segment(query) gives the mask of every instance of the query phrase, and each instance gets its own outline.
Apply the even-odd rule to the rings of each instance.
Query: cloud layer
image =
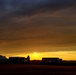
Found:
[[[10,53],[27,52],[32,52],[36,50],[39,52],[57,51],[76,51],[76,4],[76,0],[0,0],[0,49],[2,53]]]

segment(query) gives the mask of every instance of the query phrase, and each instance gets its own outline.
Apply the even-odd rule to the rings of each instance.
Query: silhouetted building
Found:
[[[0,63],[4,63],[8,62],[8,59],[4,56],[0,55]]]
[[[47,63],[57,63],[62,61],[62,59],[56,58],[42,58],[42,62]]]
[[[28,61],[30,61],[30,56],[27,56]]]
[[[28,56],[27,58],[23,57],[9,57],[9,62],[14,63],[28,63],[30,61],[30,57]]]

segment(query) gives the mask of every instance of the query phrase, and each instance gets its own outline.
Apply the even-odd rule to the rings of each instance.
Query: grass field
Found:
[[[76,66],[57,66],[43,65],[33,65],[19,64],[0,64],[0,75],[76,75]]]

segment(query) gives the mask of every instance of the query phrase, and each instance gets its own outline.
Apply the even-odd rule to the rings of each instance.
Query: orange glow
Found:
[[[34,56],[37,57],[38,55],[38,53],[36,52],[34,52]]]
[[[39,57],[42,57],[38,54],[40,53],[35,52],[30,54],[32,61],[34,59],[35,60],[39,60]]]
[[[40,53],[36,52],[25,54],[24,53],[20,54],[16,54],[8,55],[10,54],[5,55],[8,57],[10,56],[14,56],[27,57],[29,55],[32,61],[33,60],[40,60],[44,57],[58,57],[63,59],[64,60],[76,60],[76,51],[60,51],[58,52],[42,52]]]

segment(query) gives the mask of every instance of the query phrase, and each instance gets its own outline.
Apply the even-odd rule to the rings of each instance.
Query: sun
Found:
[[[37,52],[34,52],[33,55],[34,59],[37,59],[39,55]]]
[[[37,52],[34,52],[34,54],[37,54]]]
[[[30,54],[32,60],[38,60],[40,56],[39,52],[34,52]]]
[[[34,52],[34,56],[37,56],[39,54],[36,52]]]

